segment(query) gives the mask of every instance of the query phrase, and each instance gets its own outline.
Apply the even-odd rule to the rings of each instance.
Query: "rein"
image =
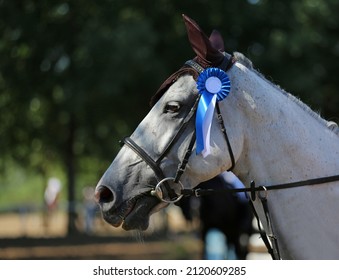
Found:
[[[267,197],[267,191],[286,189],[299,187],[313,185],[322,184],[332,182],[339,181],[339,175],[335,175],[333,176],[323,177],[312,179],[302,181],[298,181],[289,183],[272,185],[268,186],[262,185],[256,187],[254,181],[251,182],[250,187],[246,188],[238,189],[199,189],[201,188],[195,189],[186,189],[182,190],[182,194],[186,196],[194,196],[199,197],[203,195],[208,195],[220,192],[239,193],[251,193],[251,200],[254,201],[256,197],[256,192],[266,192],[265,196]]]
[[[273,260],[281,260],[277,238],[273,231],[272,222],[271,216],[269,210],[267,196],[268,198],[268,191],[287,189],[321,184],[339,181],[339,175],[333,175],[335,176],[330,176],[288,183],[265,186],[263,185],[256,187],[254,181],[251,181],[249,188],[235,189],[200,189],[202,188],[194,189],[183,189],[181,193],[184,196],[192,196],[199,197],[204,195],[208,195],[227,192],[230,193],[250,193],[251,199],[250,204],[253,213],[257,221],[257,224],[261,238]],[[255,208],[253,203],[256,199],[257,192],[261,203],[265,216],[268,229],[268,233],[264,231],[261,226],[259,216]],[[264,195],[261,193],[264,192]]]

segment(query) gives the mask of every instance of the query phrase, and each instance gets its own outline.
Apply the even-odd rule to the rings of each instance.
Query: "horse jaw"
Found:
[[[132,210],[124,219],[122,224],[122,228],[127,231],[130,230],[137,230],[146,231],[149,225],[150,216],[154,213],[158,211],[167,206],[167,204],[163,203],[159,203],[159,201],[156,197],[147,196],[137,200]]]

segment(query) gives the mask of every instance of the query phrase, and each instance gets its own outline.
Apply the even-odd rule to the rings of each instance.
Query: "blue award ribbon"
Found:
[[[201,95],[198,106],[197,110],[196,119],[196,153],[198,154],[202,153],[205,158],[210,152],[210,132],[215,106],[216,102],[220,101],[227,97],[230,91],[231,86],[230,81],[226,73],[222,70],[218,68],[207,68],[200,74],[197,80],[197,89]]]

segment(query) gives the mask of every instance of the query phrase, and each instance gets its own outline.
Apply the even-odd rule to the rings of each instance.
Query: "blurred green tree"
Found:
[[[68,229],[69,233],[75,232],[75,175],[78,171],[78,161],[87,157],[100,158],[107,158],[107,149],[112,151],[113,158],[112,138],[119,138],[130,131],[129,127],[134,120],[134,114],[138,115],[146,113],[147,103],[144,96],[150,89],[147,79],[157,67],[157,62],[152,63],[152,56],[155,39],[150,24],[134,15],[132,10],[118,7],[119,3],[112,1],[101,1],[100,5],[92,2],[62,1],[32,1],[27,0],[19,2],[2,1],[0,25],[4,35],[1,41],[0,51],[1,63],[1,102],[1,122],[0,127],[5,155],[9,155],[22,165],[38,169],[42,175],[57,162],[64,166],[68,184],[69,213],[70,217]],[[96,171],[98,178],[101,171]]]
[[[339,8],[338,1],[304,0],[300,1],[282,0],[270,1],[266,0],[214,1],[197,0],[193,2],[177,0],[141,1],[102,0],[98,1],[42,0],[24,0],[18,1],[0,0],[0,110],[1,166],[6,166],[5,161],[10,159],[45,176],[49,174],[56,164],[63,166],[67,175],[69,207],[69,233],[75,232],[75,200],[76,178],[90,174],[98,179],[118,149],[117,140],[131,132],[148,110],[148,100],[163,80],[182,65],[184,61],[194,56],[187,40],[181,14],[185,13],[197,21],[208,34],[214,27],[224,35],[226,49],[230,52],[237,50],[247,55],[264,74],[290,92],[299,96],[314,108],[320,109],[325,117],[337,120],[339,100],[338,94],[339,82],[336,76],[336,66],[339,55],[339,21],[336,14]]]

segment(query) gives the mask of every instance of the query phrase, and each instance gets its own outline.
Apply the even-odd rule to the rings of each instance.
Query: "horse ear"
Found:
[[[214,29],[209,38],[209,40],[214,48],[220,51],[220,52],[224,52],[224,42],[222,37],[219,31],[215,30]]]
[[[204,67],[217,66],[221,64],[225,56],[218,50],[221,42],[223,47],[221,35],[216,33],[218,31],[211,33],[211,42],[210,40],[201,29],[195,21],[183,14],[183,17],[186,27],[189,40],[194,52],[196,53],[198,62]],[[215,49],[214,45],[217,47]]]

